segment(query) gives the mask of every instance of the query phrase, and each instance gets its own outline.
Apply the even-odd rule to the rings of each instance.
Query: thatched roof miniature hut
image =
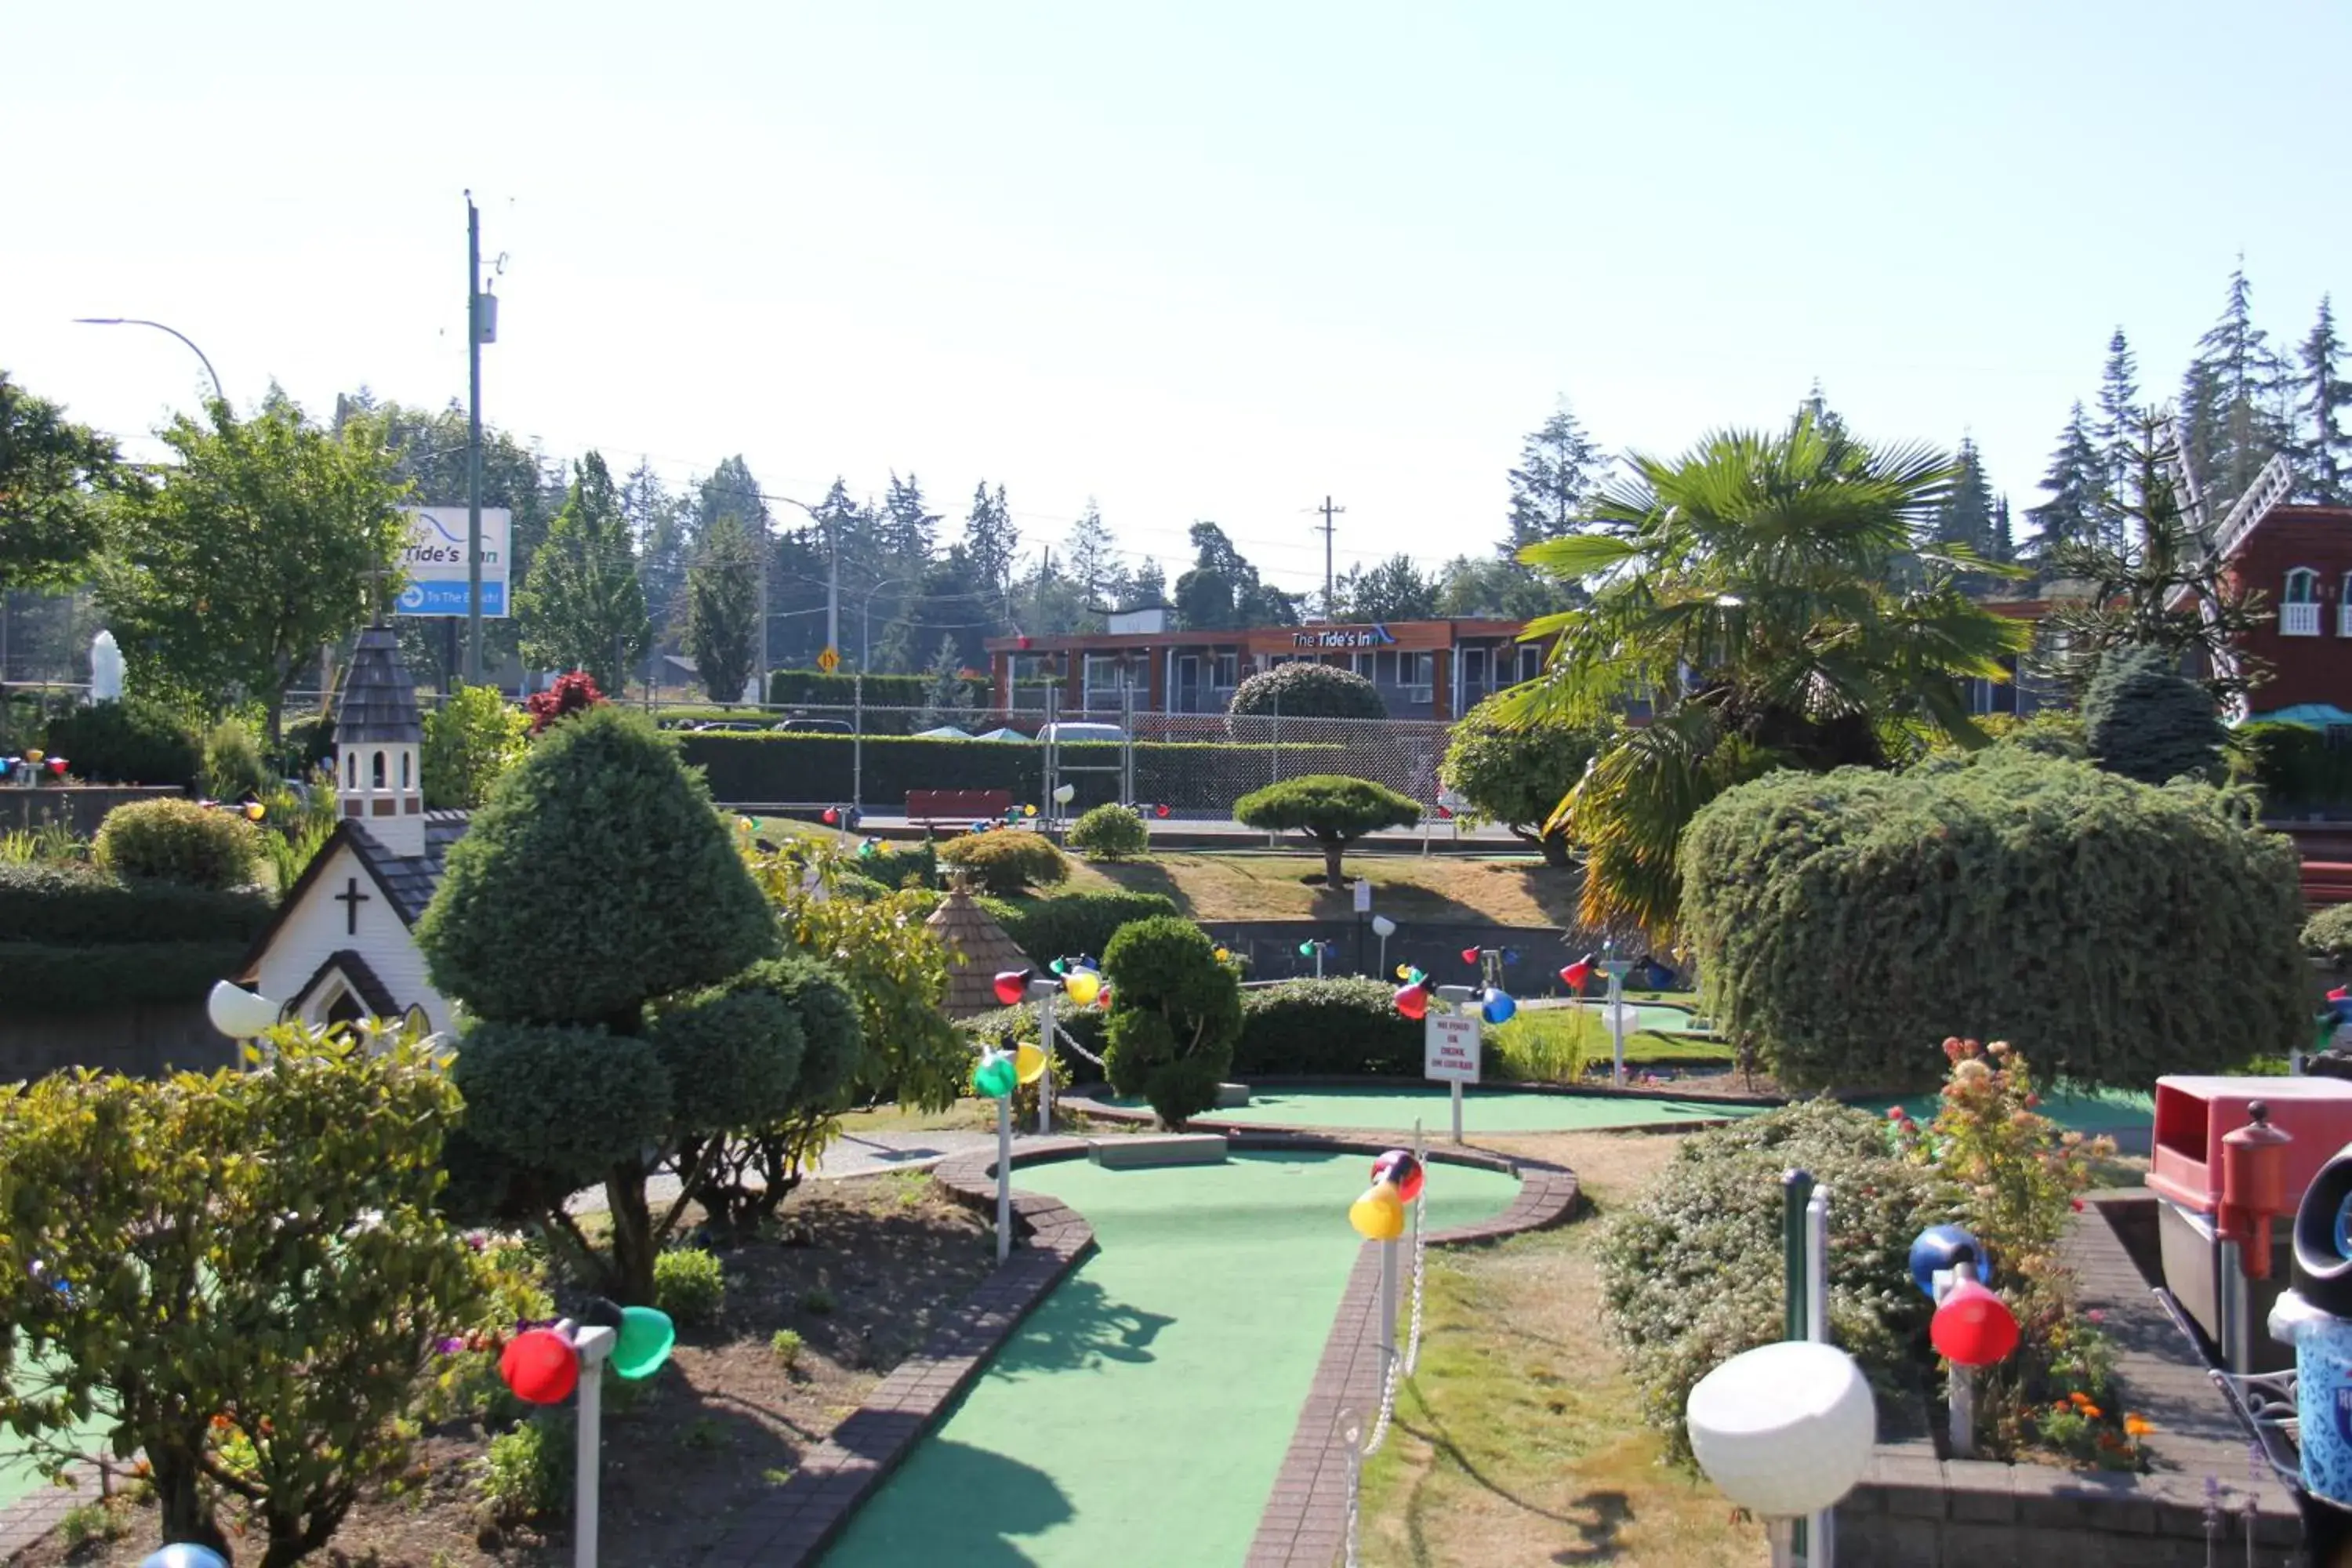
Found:
[[[961,887],[951,887],[925,924],[949,947],[949,978],[942,1008],[951,1017],[961,1018],[992,1010],[1001,1005],[992,989],[993,977],[1001,971],[1026,969],[1032,963],[997,922]]]

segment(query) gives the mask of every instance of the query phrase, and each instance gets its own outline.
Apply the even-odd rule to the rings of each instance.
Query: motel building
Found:
[[[1041,710],[1048,687],[1059,687],[1058,712],[1065,717],[1116,721],[1122,711],[1156,715],[1222,715],[1244,679],[1288,661],[1311,660],[1353,670],[1375,683],[1391,718],[1450,721],[1490,693],[1534,677],[1541,668],[1542,647],[1517,641],[1524,623],[1510,620],[1454,619],[1176,631],[1168,629],[1171,610],[1162,604],[1113,613],[1103,634],[992,638],[985,645],[991,658],[994,705],[1003,711]]]

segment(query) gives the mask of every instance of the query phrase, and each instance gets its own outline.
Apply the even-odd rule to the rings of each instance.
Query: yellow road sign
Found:
[[[828,646],[819,655],[816,661],[818,668],[824,673],[830,674],[836,670],[840,662],[839,653],[835,647]]]

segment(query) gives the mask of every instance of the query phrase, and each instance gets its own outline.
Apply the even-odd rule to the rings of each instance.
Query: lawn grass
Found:
[[[1567,1228],[1517,1237],[1483,1248],[1429,1253],[1422,1362],[1399,1394],[1395,1429],[1366,1471],[1360,1533],[1365,1563],[1433,1568],[1437,1565],[1605,1562],[1637,1568],[1743,1568],[1769,1559],[1760,1528],[1734,1521],[1729,1503],[1694,1472],[1664,1464],[1661,1437],[1632,1416],[1636,1403],[1615,1349],[1600,1331],[1594,1247],[1598,1217],[1589,1213]],[[1587,1199],[1604,1213],[1639,1190],[1672,1155],[1678,1135],[1586,1133],[1496,1140],[1496,1146],[1563,1162],[1578,1171]]]
[[[1597,1013],[1584,1008],[1529,1007],[1492,1031],[1486,1076],[1495,1081],[1571,1083],[1579,1080],[1595,1065],[1612,1061],[1612,1041]],[[1624,1056],[1629,1065],[1647,1066],[1665,1062],[1700,1062],[1730,1066],[1736,1058],[1728,1044],[1693,1037],[1642,1031],[1626,1037]]]
[[[1352,894],[1321,887],[1323,863],[1319,855],[1248,850],[1162,853],[1139,861],[1093,865],[1074,857],[1067,891],[1106,891],[1114,888],[1166,894],[1190,918],[1203,921],[1225,921],[1350,918]],[[1374,910],[1395,920],[1534,925],[1573,924],[1580,879],[1577,870],[1549,868],[1536,856],[1363,855],[1348,858],[1347,874],[1371,881]]]

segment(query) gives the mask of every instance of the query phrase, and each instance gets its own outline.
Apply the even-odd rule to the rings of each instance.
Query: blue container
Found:
[[[2352,1507],[2352,1321],[2315,1314],[2300,1325],[2296,1335],[2297,1410],[2300,1422],[2301,1473],[2306,1490],[2339,1506]]]

